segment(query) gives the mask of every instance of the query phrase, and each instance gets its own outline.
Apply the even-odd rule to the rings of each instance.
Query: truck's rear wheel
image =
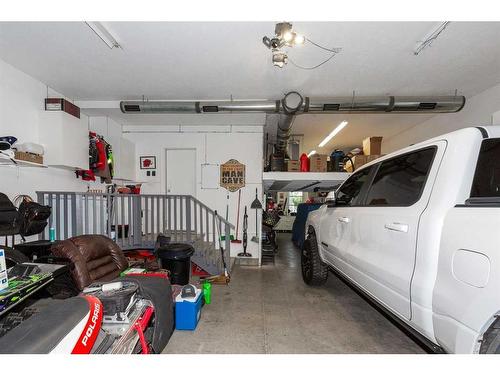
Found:
[[[314,233],[311,233],[304,242],[302,250],[301,261],[302,276],[305,283],[312,286],[316,286],[323,285],[327,281],[328,275],[328,267],[321,259],[319,253],[316,237]]]
[[[480,348],[480,354],[500,354],[500,317],[497,317],[493,323],[484,334]]]

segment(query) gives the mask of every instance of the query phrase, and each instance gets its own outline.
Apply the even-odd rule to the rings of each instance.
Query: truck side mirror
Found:
[[[336,202],[336,192],[334,191],[330,191],[327,195],[325,199],[325,203],[327,204],[327,207],[334,207]]]

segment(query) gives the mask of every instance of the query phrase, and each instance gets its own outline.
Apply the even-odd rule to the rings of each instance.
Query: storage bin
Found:
[[[194,249],[191,245],[182,243],[169,243],[166,245],[160,247],[157,251],[157,256],[159,260],[161,268],[170,270],[171,284],[184,285],[189,283],[191,268],[191,257],[194,253]]]

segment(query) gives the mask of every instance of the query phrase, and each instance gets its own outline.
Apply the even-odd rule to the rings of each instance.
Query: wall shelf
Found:
[[[14,159],[16,163],[14,163],[11,159],[4,155],[0,155],[0,165],[3,166],[23,167],[40,168],[48,168],[48,166],[43,164],[36,163],[23,160]]]
[[[71,166],[63,165],[48,165],[48,167],[58,169],[70,171],[74,172],[78,170],[82,170],[83,168]]]
[[[143,184],[147,182],[143,181],[137,181],[132,179],[122,178],[117,177],[112,179],[113,182],[120,182],[134,184]]]

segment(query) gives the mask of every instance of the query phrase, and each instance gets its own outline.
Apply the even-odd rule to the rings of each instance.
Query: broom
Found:
[[[228,221],[229,209],[229,194],[227,194],[226,199],[226,211],[225,220]],[[227,236],[223,235],[219,237],[221,241],[225,241],[226,237]],[[231,233],[230,235],[230,240],[233,241],[234,239],[234,237]]]
[[[232,243],[241,243],[242,241],[238,239],[239,225],[240,204],[241,199],[241,188],[238,192],[238,200],[237,217],[235,239],[231,240]]]

